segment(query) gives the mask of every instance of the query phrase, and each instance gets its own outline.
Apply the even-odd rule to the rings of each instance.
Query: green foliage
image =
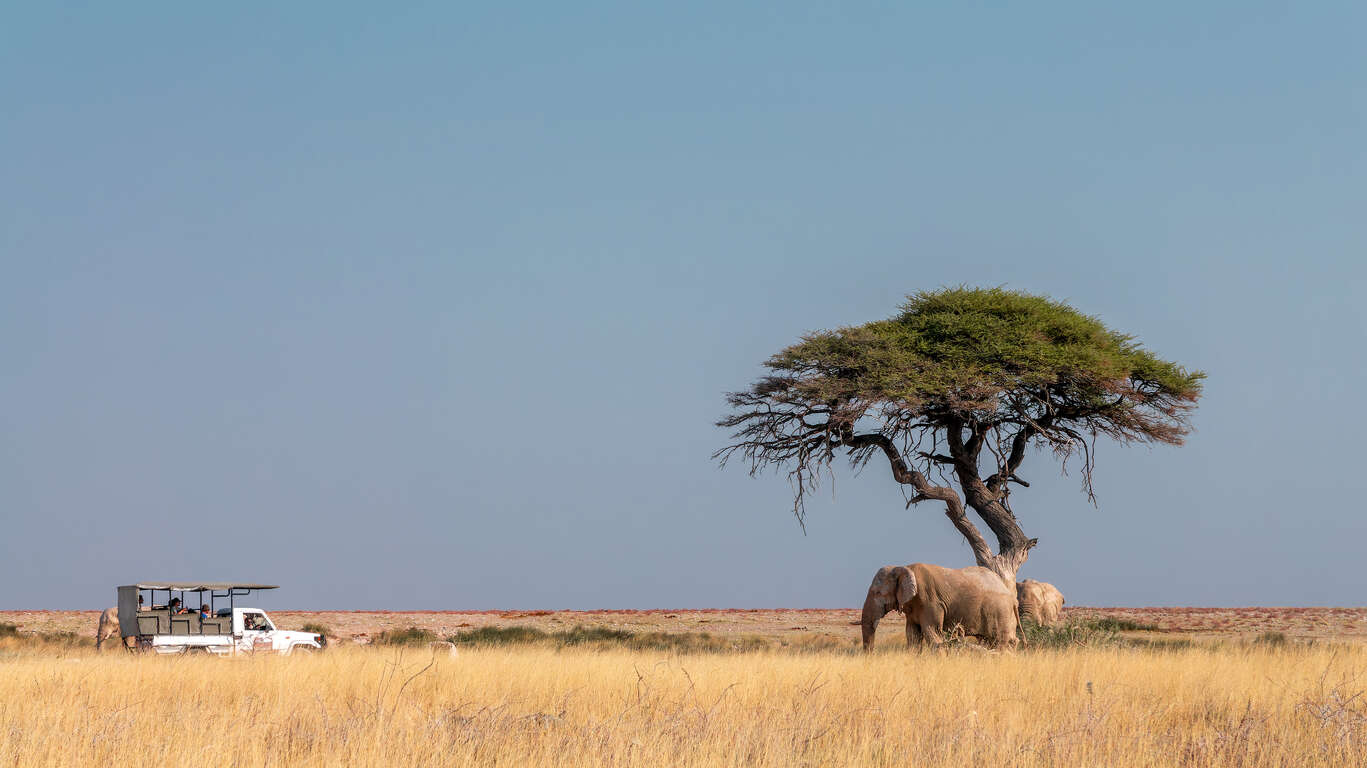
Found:
[[[18,626],[12,623],[0,622],[0,638],[7,637],[14,637],[18,635]]]
[[[895,317],[854,327],[813,333],[771,358],[765,365],[778,372],[798,377],[785,383],[806,400],[890,403],[902,411],[949,413],[984,420],[1016,415],[1026,402],[1012,402],[1013,396],[1040,395],[1080,412],[1112,412],[1119,418],[1132,409],[1149,405],[1162,411],[1199,397],[1203,374],[1157,358],[1129,336],[1111,330],[1095,318],[1046,297],[1000,289],[955,288],[915,294]],[[1177,435],[1156,429],[1150,437],[1172,443]],[[1119,432],[1129,433],[1122,417]]]
[[[317,623],[311,623],[313,622],[304,624],[300,627],[300,631],[323,635],[331,637],[331,631],[327,626]]]

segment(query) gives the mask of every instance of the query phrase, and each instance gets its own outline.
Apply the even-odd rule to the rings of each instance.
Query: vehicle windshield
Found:
[[[244,629],[248,630],[263,631],[274,631],[274,626],[264,613],[254,612],[243,612],[243,621]]]

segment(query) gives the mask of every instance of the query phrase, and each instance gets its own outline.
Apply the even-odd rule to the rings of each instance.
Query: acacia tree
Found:
[[[1038,540],[1025,535],[1011,505],[1011,485],[1030,486],[1018,474],[1031,446],[1050,449],[1064,464],[1078,456],[1083,486],[1091,502],[1096,438],[1180,445],[1190,430],[1189,415],[1199,397],[1204,374],[1155,357],[1133,339],[1062,303],[1045,297],[998,289],[955,288],[915,294],[888,320],[809,334],[765,362],[769,372],[746,389],[726,396],[732,412],[716,424],[735,430],[730,443],[713,455],[723,465],[740,456],[754,475],[765,469],[787,469],[794,488],[793,511],[802,525],[805,518],[804,497],[841,452],[858,471],[879,455],[887,461],[894,479],[908,489],[906,508],[923,501],[941,502],[949,519],[971,546],[976,562],[1012,582]],[[966,507],[984,522],[998,541],[995,553],[967,512]]]

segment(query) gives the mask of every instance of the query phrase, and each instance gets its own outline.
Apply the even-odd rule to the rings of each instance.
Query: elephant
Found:
[[[1049,583],[1028,579],[1016,584],[1017,596],[1020,616],[1024,618],[1028,617],[1041,625],[1054,625],[1060,621],[1062,608],[1065,602],[1064,596],[1055,586]]]
[[[959,625],[965,635],[978,638],[991,647],[1014,649],[1018,641],[1019,614],[1015,595],[1004,580],[993,571],[979,566],[955,569],[924,563],[915,563],[905,566],[885,566],[876,573],[868,591],[861,618],[863,648],[871,650],[878,621],[891,610],[899,610],[906,615],[906,636],[908,646],[931,644],[938,647],[943,641],[945,632]]]
[[[96,650],[99,651],[104,641],[118,634],[120,630],[119,620],[117,607],[110,607],[102,612],[98,623],[96,641]],[[126,648],[132,648],[136,638],[131,637],[122,639]]]

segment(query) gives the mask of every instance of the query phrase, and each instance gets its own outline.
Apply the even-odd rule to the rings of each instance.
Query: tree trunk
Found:
[[[844,435],[844,445],[856,450],[866,447],[876,447],[886,455],[895,480],[917,490],[910,503],[937,499],[945,504],[945,513],[970,546],[978,565],[993,570],[1014,592],[1017,572],[1028,558],[1028,552],[1038,541],[1024,535],[1014,516],[1001,500],[1004,496],[1006,478],[1019,466],[1026,437],[1019,439],[1020,449],[1013,451],[1006,475],[998,474],[985,483],[978,473],[977,460],[982,444],[982,433],[974,434],[966,444],[963,439],[961,425],[952,425],[946,430],[951,457],[934,457],[942,463],[951,463],[964,496],[949,487],[933,485],[925,475],[909,465],[889,438],[879,434]],[[998,541],[998,550],[995,554],[982,534],[966,514],[964,500],[990,528]]]
[[[998,574],[1011,589],[1015,588],[1018,570],[1028,558],[1028,550],[1009,550],[993,556],[986,562],[978,562],[980,566],[988,568]]]
[[[946,432],[955,475],[963,492],[965,501],[992,531],[998,543],[997,553],[984,553],[975,548],[975,557],[979,565],[995,572],[1005,581],[1007,586],[1014,591],[1018,571],[1028,558],[1029,550],[1037,544],[1037,540],[1026,536],[1012,513],[1004,503],[1007,478],[1020,465],[1028,433],[1024,430],[1017,436],[1016,445],[1004,474],[999,473],[986,482],[979,476],[978,459],[984,437],[981,432],[971,433],[968,441],[964,442],[961,425],[954,424]]]
[[[978,564],[992,570],[1002,577],[1009,587],[1014,589],[1018,571],[1028,558],[1029,550],[1037,543],[1036,539],[1028,538],[1020,528],[1014,516],[1000,501],[986,496],[986,488],[975,476],[971,482],[963,482],[968,504],[993,532],[998,543],[998,551],[988,557],[978,557]]]

